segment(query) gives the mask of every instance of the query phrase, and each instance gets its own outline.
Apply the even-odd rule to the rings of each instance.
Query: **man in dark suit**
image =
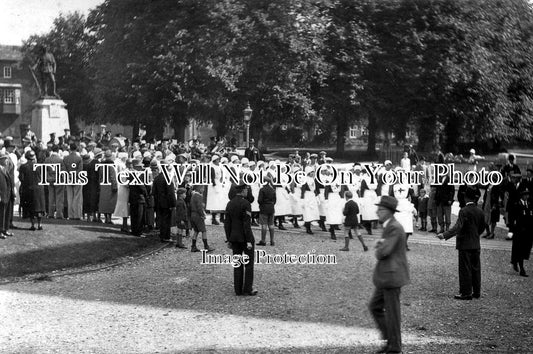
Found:
[[[455,295],[455,299],[462,300],[469,300],[480,297],[481,279],[480,256],[480,236],[486,228],[486,225],[483,211],[475,203],[476,194],[474,190],[468,189],[465,194],[466,205],[460,210],[456,224],[449,230],[443,233],[437,235],[438,238],[447,240],[456,235],[456,248],[459,254],[459,275],[460,293]]]
[[[228,245],[233,251],[233,255],[247,255],[247,260],[243,257],[238,266],[234,268],[234,288],[236,295],[247,295],[252,296],[257,295],[257,290],[253,290],[254,266],[254,236],[251,227],[251,205],[246,198],[248,188],[246,184],[242,183],[236,186],[237,193],[233,199],[226,205],[224,227]]]
[[[9,208],[13,209],[13,182],[6,167],[7,163],[11,162],[10,157],[6,154],[0,150],[0,239],[4,239],[8,236],[14,236],[8,230],[10,222],[10,210]]]
[[[144,219],[146,202],[148,197],[148,193],[145,184],[137,185],[133,185],[132,183],[129,187],[129,200],[130,208],[131,228],[131,232],[133,236],[143,237],[142,232],[143,234]],[[135,171],[142,171],[143,168],[141,159],[134,159],[132,162],[132,166]],[[130,176],[130,182],[133,180]]]
[[[382,196],[380,202],[376,204],[378,208],[378,219],[383,225],[384,230],[381,238],[376,242],[376,256],[378,260],[373,275],[373,281],[376,288],[369,304],[369,309],[382,335],[383,339],[387,340],[387,344],[378,353],[401,353],[401,323],[400,300],[401,287],[408,284],[410,280],[408,264],[406,254],[406,237],[403,227],[394,217],[398,203],[394,197]]]
[[[175,208],[177,203],[174,185],[173,183],[167,184],[163,173],[159,173],[155,178],[153,182],[152,191],[156,212],[158,218],[160,230],[160,238],[162,242],[171,242],[171,222],[172,208]],[[167,164],[165,160],[160,161],[163,169],[166,163]]]
[[[250,139],[249,143],[249,147],[245,150],[245,157],[249,159],[249,161],[253,161],[256,162],[264,160],[264,156],[263,155],[257,147],[255,147],[255,141],[254,139]]]

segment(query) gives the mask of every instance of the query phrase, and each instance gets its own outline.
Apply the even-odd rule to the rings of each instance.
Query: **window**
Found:
[[[349,133],[349,137],[350,139],[354,139],[357,138],[357,130],[358,130],[356,126],[352,126],[351,128],[350,126]]]
[[[4,78],[11,78],[12,74],[12,71],[10,66],[5,66],[3,69],[3,74]]]
[[[15,103],[15,90],[11,89],[5,89],[4,92],[4,100],[3,100],[5,104],[11,104]]]

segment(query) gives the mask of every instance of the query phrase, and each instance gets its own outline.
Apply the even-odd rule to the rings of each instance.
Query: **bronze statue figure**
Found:
[[[38,59],[34,65],[29,68],[35,81],[36,85],[39,90],[40,97],[50,97],[59,98],[56,92],[56,84],[55,80],[56,66],[56,62],[52,53],[49,52],[47,47],[43,45],[41,48],[41,52]]]

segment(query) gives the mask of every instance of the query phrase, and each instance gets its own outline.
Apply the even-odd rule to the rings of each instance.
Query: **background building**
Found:
[[[0,131],[4,136],[9,135],[14,137],[15,141],[20,141],[21,125],[29,124],[31,120],[32,102],[37,96],[32,86],[33,82],[28,68],[23,67],[22,58],[21,47],[17,46],[0,45]]]

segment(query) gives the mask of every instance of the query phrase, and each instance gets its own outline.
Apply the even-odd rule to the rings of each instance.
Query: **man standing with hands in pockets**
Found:
[[[388,343],[377,353],[401,353],[402,348],[401,339],[401,318],[400,299],[401,287],[408,284],[410,280],[406,251],[406,235],[401,225],[394,217],[398,203],[396,198],[388,196],[382,196],[380,202],[376,204],[378,208],[377,212],[379,222],[383,224],[383,237],[376,242],[376,257],[378,261],[374,271],[373,279],[375,290],[369,304],[369,309],[382,335]]]
[[[254,246],[255,242],[253,233],[251,227],[251,204],[246,198],[248,192],[247,185],[242,182],[235,186],[236,194],[226,206],[225,215],[224,226],[228,247],[233,250],[233,255],[239,255],[242,257],[238,266],[234,268],[234,287],[236,295],[242,295],[253,296],[257,295],[257,290],[253,290],[254,254]]]

